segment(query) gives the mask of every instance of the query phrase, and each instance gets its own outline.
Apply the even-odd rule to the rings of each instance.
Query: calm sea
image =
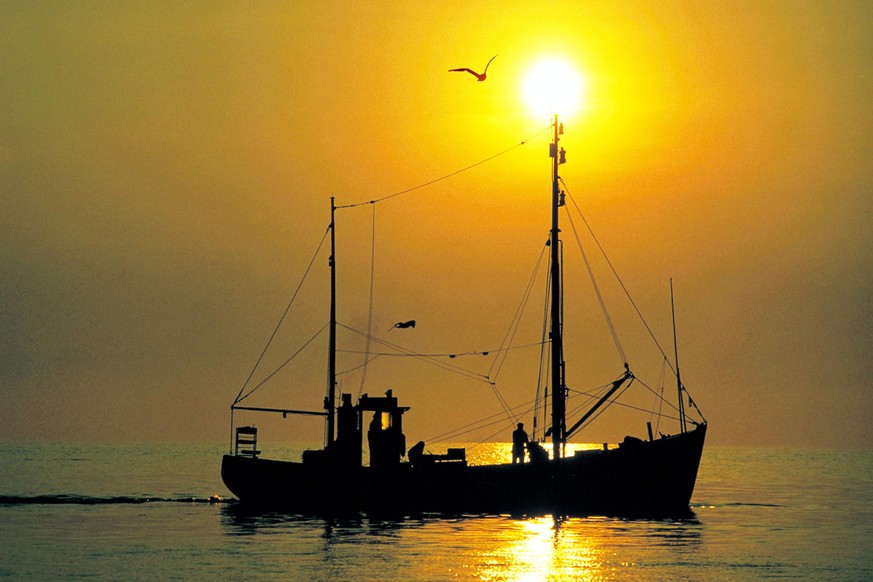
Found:
[[[232,503],[208,503],[211,494],[229,497],[219,478],[220,457],[226,445],[1,444],[0,454],[0,577],[17,580],[85,578],[102,580],[235,579],[344,580],[751,580],[772,578],[814,580],[873,580],[873,451],[802,450],[707,447],[691,507],[696,517],[683,521],[635,521],[606,518],[574,518],[491,516],[433,517],[388,521],[361,519],[337,521],[278,514],[248,516]]]

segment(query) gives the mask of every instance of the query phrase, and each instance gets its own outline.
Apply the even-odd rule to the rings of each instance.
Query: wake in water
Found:
[[[703,502],[691,503],[691,509],[730,507],[770,507],[777,508],[786,507],[786,505],[773,503],[751,502],[735,502],[715,503],[715,504]]]
[[[223,504],[237,502],[234,498],[226,499],[216,495],[207,498],[187,497],[179,497],[127,496],[114,496],[100,497],[72,494],[17,496],[0,495],[0,505],[51,505],[62,504],[85,505],[124,504],[164,503],[196,503]]]

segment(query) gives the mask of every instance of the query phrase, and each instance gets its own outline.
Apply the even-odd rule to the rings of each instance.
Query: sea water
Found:
[[[110,580],[286,579],[291,580],[753,580],[771,578],[813,580],[873,580],[873,451],[706,447],[692,504],[693,518],[681,520],[630,520],[602,517],[509,516],[418,516],[387,521],[362,517],[338,520],[273,513],[249,514],[231,501],[218,473],[225,445],[109,444],[1,444],[0,449],[0,577],[15,580],[85,579]],[[489,445],[498,454],[507,453],[508,444]],[[212,495],[221,495],[226,501],[211,503]],[[300,454],[292,446],[282,454]]]

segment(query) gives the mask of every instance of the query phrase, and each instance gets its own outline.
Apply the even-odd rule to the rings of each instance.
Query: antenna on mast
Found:
[[[676,326],[675,309],[672,278],[670,278],[670,293],[673,331],[674,347],[674,356],[676,364],[677,389],[678,393],[678,405],[680,421],[680,428],[682,433],[687,432],[686,417],[683,394],[684,388],[682,384],[678,356],[678,347]]]

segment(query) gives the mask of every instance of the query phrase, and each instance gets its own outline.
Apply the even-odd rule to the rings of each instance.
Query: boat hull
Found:
[[[601,515],[649,518],[680,517],[688,514],[706,433],[706,424],[701,424],[692,431],[647,442],[633,440],[609,451],[585,451],[564,459],[539,463],[469,466],[459,463],[438,463],[413,466],[409,462],[378,470],[368,467],[340,468],[326,464],[312,464],[224,455],[221,476],[229,490],[246,506],[281,510],[304,514],[356,512],[404,515],[427,513],[461,514],[465,513],[520,514]]]

